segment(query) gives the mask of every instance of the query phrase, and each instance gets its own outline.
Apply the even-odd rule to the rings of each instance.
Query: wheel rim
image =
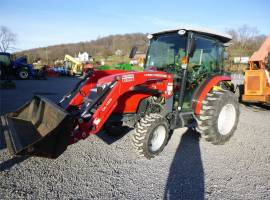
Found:
[[[230,133],[233,128],[235,124],[236,116],[236,110],[234,106],[235,105],[230,104],[226,104],[221,110],[219,114],[218,121],[218,129],[221,135],[226,135]]]
[[[166,129],[164,125],[160,125],[158,126],[157,126],[151,135],[152,136],[150,140],[149,149],[153,152],[154,152],[160,149],[164,142],[166,135]]]
[[[24,71],[22,71],[19,73],[20,77],[20,78],[24,79],[28,78],[28,72]]]

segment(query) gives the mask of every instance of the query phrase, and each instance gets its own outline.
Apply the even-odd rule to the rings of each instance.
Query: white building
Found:
[[[84,62],[89,61],[89,54],[86,52],[80,53],[79,51],[78,57],[76,57],[77,60],[81,62]]]
[[[116,57],[117,56],[119,56],[123,55],[123,51],[119,49],[118,48],[115,52]]]
[[[241,64],[239,63],[244,64],[248,64],[249,58],[250,57],[245,56],[243,57],[234,57],[234,63],[237,64]]]

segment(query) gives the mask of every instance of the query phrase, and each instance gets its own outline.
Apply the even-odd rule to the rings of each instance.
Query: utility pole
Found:
[[[48,55],[47,46],[45,50],[46,53],[47,65],[49,64],[48,61]]]

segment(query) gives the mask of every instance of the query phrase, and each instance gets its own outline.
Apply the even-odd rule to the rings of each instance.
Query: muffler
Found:
[[[23,155],[43,157],[52,158],[56,158],[64,152],[68,146],[71,134],[75,121],[70,114],[66,112],[63,108],[57,105],[48,99],[40,96],[34,96],[32,100],[28,102],[16,111],[7,114],[1,117],[2,128],[4,132],[6,143],[11,155]]]

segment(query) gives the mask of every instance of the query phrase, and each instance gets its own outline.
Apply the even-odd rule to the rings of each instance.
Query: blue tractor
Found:
[[[46,77],[46,71],[45,67],[44,67],[40,69],[35,69],[34,70],[33,65],[27,63],[27,57],[25,56],[20,57],[14,60],[12,59],[12,55],[9,53],[4,52],[0,52],[0,72],[1,78],[4,78],[8,76],[14,76],[18,78],[23,80],[28,79],[45,79]]]

